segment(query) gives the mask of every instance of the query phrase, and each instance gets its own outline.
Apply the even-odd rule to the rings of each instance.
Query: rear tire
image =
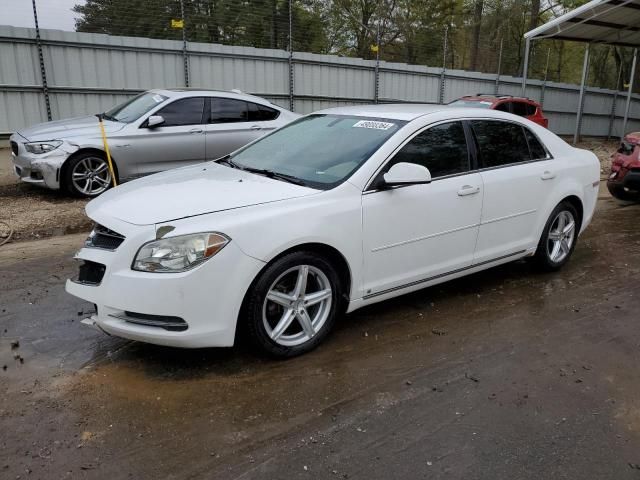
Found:
[[[331,263],[311,252],[298,251],[286,255],[276,260],[267,267],[254,282],[246,297],[243,312],[246,321],[247,333],[252,343],[265,353],[275,358],[289,358],[309,352],[319,345],[330,332],[341,309],[341,286],[339,276]]]
[[[98,196],[111,187],[113,183],[106,158],[103,154],[91,151],[81,153],[68,160],[62,174],[62,188],[66,189],[70,194],[79,197],[93,198]]]
[[[544,271],[556,271],[563,267],[569,260],[575,248],[577,241],[580,226],[578,213],[576,209],[570,202],[564,201],[559,204],[552,212],[546,224],[534,256],[534,261],[537,266]]]

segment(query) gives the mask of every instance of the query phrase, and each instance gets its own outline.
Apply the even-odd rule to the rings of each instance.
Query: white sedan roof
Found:
[[[427,114],[445,110],[450,107],[443,105],[419,104],[372,104],[370,105],[364,105],[337,107],[314,112],[316,114],[322,114],[345,115],[363,117],[381,118],[410,121]]]

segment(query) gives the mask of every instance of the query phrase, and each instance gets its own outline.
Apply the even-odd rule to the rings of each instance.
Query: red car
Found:
[[[622,200],[629,200],[640,199],[640,132],[626,134],[619,148],[612,156],[612,161],[611,172],[608,179],[607,186],[611,194],[615,197]]]
[[[448,104],[452,106],[459,106],[483,108],[493,109],[510,113],[526,118],[548,129],[548,120],[544,115],[540,104],[526,97],[517,97],[505,95],[477,94],[475,95],[467,95]]]

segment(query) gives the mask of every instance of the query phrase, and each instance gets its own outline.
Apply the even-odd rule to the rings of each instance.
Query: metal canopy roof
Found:
[[[531,40],[550,39],[565,40],[633,47],[640,47],[640,0],[592,0],[586,4],[526,33],[524,39]]]
[[[585,89],[589,71],[589,44],[596,43],[634,48],[633,57],[621,137],[622,139],[628,121],[640,39],[640,0],[593,0],[575,9],[524,34],[525,42],[525,53],[522,86],[522,95],[526,95],[526,88],[531,42],[537,40],[549,39],[574,41],[586,43],[581,84],[574,139],[574,145],[579,140],[584,104]]]

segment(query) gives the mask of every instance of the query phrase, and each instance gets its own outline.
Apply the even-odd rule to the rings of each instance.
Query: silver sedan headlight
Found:
[[[28,152],[35,154],[42,154],[47,153],[58,148],[63,142],[59,140],[50,140],[52,141],[38,142],[33,142],[25,143],[25,147]]]
[[[162,273],[174,273],[186,271],[204,262],[215,255],[229,243],[230,239],[225,235],[218,233],[208,232],[171,237],[150,242],[142,246],[138,252],[131,268],[138,271]]]

